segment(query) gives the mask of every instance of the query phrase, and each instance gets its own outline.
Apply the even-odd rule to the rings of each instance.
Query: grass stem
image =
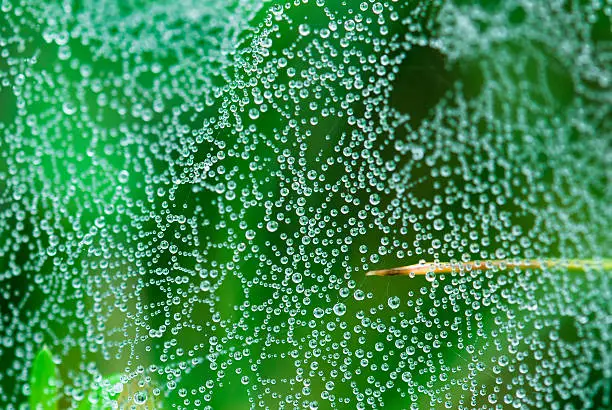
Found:
[[[456,272],[464,270],[473,270],[482,271],[491,269],[496,267],[503,270],[513,268],[527,269],[564,268],[570,271],[584,271],[588,269],[593,269],[612,270],[612,259],[595,260],[583,259],[568,260],[554,259],[550,259],[538,260],[534,259],[526,260],[509,260],[500,259],[496,260],[489,260],[466,262],[423,262],[418,264],[379,270],[373,270],[366,273],[366,276],[384,276],[407,275],[425,275],[430,272],[436,274],[440,274]]]

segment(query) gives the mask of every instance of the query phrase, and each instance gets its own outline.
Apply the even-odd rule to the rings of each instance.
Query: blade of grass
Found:
[[[612,259],[606,259],[598,261],[585,259],[564,261],[556,259],[534,260],[536,259],[511,261],[502,259],[500,260],[489,260],[469,262],[425,262],[413,265],[370,271],[366,273],[366,276],[391,276],[400,275],[421,276],[430,273],[439,274],[450,273],[465,270],[475,270],[479,271],[488,270],[496,267],[502,269],[516,268],[525,269],[541,269],[546,268],[561,267],[571,271],[584,271],[587,269],[597,269],[612,270]]]
[[[58,407],[56,379],[56,366],[52,359],[51,351],[45,345],[37,354],[32,365],[30,377],[30,393],[29,402],[31,410],[56,410]]]

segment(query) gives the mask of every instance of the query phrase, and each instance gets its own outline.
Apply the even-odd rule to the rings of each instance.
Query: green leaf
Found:
[[[29,401],[31,410],[55,410],[58,408],[57,397],[56,374],[56,366],[52,359],[51,351],[45,346],[37,354],[32,365],[30,377],[30,396]]]

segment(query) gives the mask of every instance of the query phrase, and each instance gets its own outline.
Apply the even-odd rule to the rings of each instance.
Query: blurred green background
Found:
[[[434,278],[365,278],[366,271],[430,261],[526,258],[600,258],[609,256],[611,204],[610,30],[610,5],[581,2],[339,2],[311,1],[285,2],[4,2],[0,16],[0,184],[1,348],[0,404],[9,409],[27,401],[32,360],[45,344],[58,364],[58,408],[75,408],[107,378],[120,373],[126,390],[146,392],[149,398],[141,407],[238,409],[249,408],[600,408],[611,406],[610,273],[593,270],[578,274],[561,269],[465,272]]]

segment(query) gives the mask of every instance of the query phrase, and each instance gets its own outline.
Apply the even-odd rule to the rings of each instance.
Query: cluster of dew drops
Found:
[[[308,0],[46,1],[0,0],[0,408],[16,408],[28,400],[30,364],[43,344],[49,348],[59,369],[57,383],[61,408],[76,408],[112,374],[121,374],[124,404],[125,408],[360,408],[609,408],[612,404],[611,273],[598,268],[573,273],[563,269],[460,269],[450,274],[421,277],[365,278],[366,271],[430,261],[516,260],[526,258],[606,258],[612,246],[612,3],[608,0],[493,1],[439,0]]]

